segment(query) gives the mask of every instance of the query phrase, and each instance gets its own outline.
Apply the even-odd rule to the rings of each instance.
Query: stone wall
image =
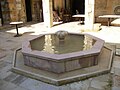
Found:
[[[95,21],[98,22],[106,22],[107,19],[104,19],[98,18],[98,16],[108,14],[115,14],[114,11],[115,7],[119,5],[120,5],[120,0],[95,0]]]
[[[26,19],[25,9],[25,5],[24,0],[8,0],[9,2],[10,15],[10,19],[12,19],[9,21],[24,21],[25,23]]]
[[[17,19],[18,21],[22,21],[25,22],[26,21],[26,17],[25,6],[25,0],[18,0],[17,4],[16,6],[18,15]],[[17,1],[17,0],[16,0],[16,1]]]
[[[33,21],[43,21],[42,11],[43,13],[42,6],[42,0],[32,0],[32,4],[31,2],[32,6],[31,4],[32,8],[32,15]]]
[[[17,14],[16,5],[16,0],[8,0],[9,6],[10,17],[10,21],[16,21],[17,20],[17,16],[16,12]]]
[[[4,24],[8,23],[12,21],[22,21],[26,22],[26,13],[25,0],[1,0],[1,7],[2,13],[2,17]],[[111,14],[115,14],[114,11],[114,10],[116,6],[120,5],[120,0],[95,0],[95,22],[106,22],[107,19],[101,19],[97,17],[100,15]],[[31,0],[32,20],[35,21],[43,21],[42,10],[43,12],[42,7],[42,0]],[[56,10],[59,6],[59,10],[61,8],[64,8],[64,0],[53,0],[54,2],[54,6]],[[68,5],[68,2],[69,4],[68,0],[66,0]]]
[[[26,19],[25,8],[24,0],[1,0],[1,6],[2,14],[3,24],[8,24],[13,21],[24,21],[25,23]]]
[[[1,0],[1,9],[3,22],[4,23],[6,24],[7,23],[10,21],[10,16],[9,3],[7,0]],[[11,1],[12,1],[13,0],[11,0]]]
[[[2,23],[4,24],[8,24],[13,21],[21,21],[26,22],[27,20],[25,19],[27,19],[26,15],[26,11],[25,0],[1,0],[2,15],[3,17],[2,18],[4,22]],[[42,0],[31,0],[31,5],[32,19],[34,21],[42,21],[43,20],[42,17]]]

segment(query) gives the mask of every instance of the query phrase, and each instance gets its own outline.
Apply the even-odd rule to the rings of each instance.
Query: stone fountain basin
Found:
[[[24,60],[24,64],[28,66],[37,68],[42,70],[46,70],[50,72],[56,73],[58,74],[67,72],[79,69],[88,67],[97,65],[98,63],[98,57],[100,54],[104,44],[104,41],[100,39],[90,35],[86,34],[84,34],[90,37],[94,40],[96,41],[91,49],[83,51],[79,51],[70,53],[60,54],[54,54],[40,51],[36,50],[32,50],[31,48],[30,41],[31,41],[39,37],[43,36],[44,35],[37,36],[29,40],[24,42],[22,46],[22,52]],[[81,35],[80,33],[79,35]]]

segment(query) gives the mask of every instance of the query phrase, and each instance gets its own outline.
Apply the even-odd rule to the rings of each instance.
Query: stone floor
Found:
[[[12,37],[16,34],[16,30],[14,29],[9,28],[8,30],[0,30],[0,90],[120,90],[120,57],[119,55],[115,55],[113,58],[113,63],[111,73],[94,77],[84,80],[72,83],[66,85],[58,86],[51,85],[43,82],[32,79],[18,74],[14,73],[11,71],[13,59],[14,50],[15,50],[20,47],[21,47],[23,41],[24,41],[36,35],[47,33],[53,33],[57,31],[58,30],[66,30],[70,32],[79,33],[81,33],[84,27],[83,25],[78,25],[79,22],[70,22],[72,23],[68,23],[57,25],[50,29],[48,29],[44,27],[44,23],[40,23],[29,25],[19,28],[19,33],[23,34],[22,35],[21,37]],[[110,46],[114,51],[116,47],[119,48],[120,40],[120,27],[110,26],[111,27],[103,26],[102,25],[102,30],[98,32],[85,32],[105,40],[106,44],[106,45]]]

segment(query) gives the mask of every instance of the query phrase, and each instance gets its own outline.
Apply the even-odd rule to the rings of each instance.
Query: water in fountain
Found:
[[[59,31],[54,34],[48,35],[50,34],[46,35],[43,35],[43,36],[33,40],[34,41],[29,42],[31,43],[31,48],[34,50],[44,51],[47,52],[57,54],[72,53],[73,52],[86,50],[92,48],[91,44],[90,45],[90,47],[86,48],[85,46],[84,39],[85,41],[85,36],[83,35],[77,35],[71,34],[66,31]],[[93,42],[89,40],[89,42],[92,43]]]

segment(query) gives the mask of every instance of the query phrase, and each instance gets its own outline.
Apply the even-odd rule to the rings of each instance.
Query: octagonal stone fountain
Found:
[[[111,49],[105,47],[104,45],[104,41],[98,38],[87,34],[83,34],[69,33],[65,31],[59,31],[53,34],[48,34],[36,36],[26,41],[22,44],[22,48],[20,48],[15,51],[14,58],[13,68],[12,70],[17,73],[45,82],[56,85],[61,85],[73,82],[91,77],[109,72],[111,67],[113,53]]]
[[[22,51],[24,58],[24,64],[29,66],[44,70],[45,70],[56,73],[63,73],[87,67],[93,66],[98,64],[98,60],[97,58],[101,51],[104,43],[104,41],[95,37],[88,35],[86,36],[82,34],[71,34],[64,31],[60,31],[55,34],[42,35],[34,38],[24,43],[22,47]],[[85,46],[84,42],[85,44],[85,38],[89,38],[88,37],[90,38],[88,42],[87,41]]]

